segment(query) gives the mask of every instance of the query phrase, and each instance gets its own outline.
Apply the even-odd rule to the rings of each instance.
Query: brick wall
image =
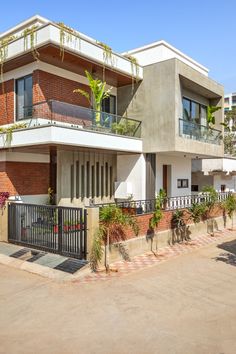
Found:
[[[4,82],[4,84],[0,84],[0,125],[8,124],[14,122],[14,79]]]
[[[86,98],[76,93],[73,93],[73,90],[79,88],[88,92],[89,92],[89,86],[67,79],[61,77],[41,70],[35,70],[33,73],[33,102],[34,104],[45,100],[52,99],[85,107],[89,107],[89,104]]]
[[[148,235],[150,231],[149,228],[149,221],[152,216],[152,214],[146,214],[144,215],[139,215],[134,217],[136,218],[139,228],[139,236],[141,236]],[[159,224],[157,228],[157,232],[160,231],[164,231],[172,228],[172,222],[171,222],[174,211],[163,211],[163,217]],[[221,216],[223,215],[223,211],[221,207],[217,205],[212,209],[212,210],[209,216],[210,217],[216,217]],[[121,234],[121,239],[128,239],[136,237],[133,231],[129,228],[125,230],[125,234]],[[191,224],[194,222],[189,218],[189,214],[185,209],[184,211],[184,220],[186,224]],[[118,240],[118,236],[114,237],[114,241]]]
[[[33,104],[51,99],[88,108],[89,104],[86,98],[73,92],[74,89],[79,88],[88,92],[90,92],[89,86],[77,82],[72,80],[66,79],[56,75],[39,70],[35,70],[33,73]],[[0,85],[0,125],[8,124],[14,122],[14,109],[15,111],[14,102],[14,80],[13,79],[4,82],[4,86]],[[36,106],[36,111],[34,115],[47,118],[51,117],[49,108],[47,104]],[[58,121],[69,122],[72,124],[76,124],[80,123],[78,120],[70,116],[66,116],[58,114],[54,114],[53,119]]]
[[[46,194],[49,186],[49,163],[37,163],[15,162],[0,162],[0,192],[5,191],[10,193],[10,195],[27,195],[42,194]]]

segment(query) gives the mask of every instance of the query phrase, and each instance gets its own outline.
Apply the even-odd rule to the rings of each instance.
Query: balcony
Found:
[[[185,120],[180,118],[179,121],[179,135],[182,137],[194,140],[201,142],[218,145],[220,145],[222,140],[221,137],[221,131],[216,129],[211,128],[206,126],[200,125],[190,121]]]
[[[27,127],[43,126],[48,125],[64,126],[80,130],[90,131],[136,138],[140,138],[141,134],[141,121],[120,116],[104,112],[96,111],[95,110],[55,100],[47,100],[27,107],[23,107],[18,113],[17,120],[26,122]]]

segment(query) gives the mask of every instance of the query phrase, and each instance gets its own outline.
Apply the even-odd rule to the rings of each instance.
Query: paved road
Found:
[[[25,272],[0,265],[0,353],[9,354],[26,353],[61,353],[91,354],[107,353],[148,354],[152,353],[211,354],[236,354],[236,240],[230,237],[218,246],[216,244],[205,247],[190,254],[183,255],[154,267],[121,278],[86,284],[59,284]]]

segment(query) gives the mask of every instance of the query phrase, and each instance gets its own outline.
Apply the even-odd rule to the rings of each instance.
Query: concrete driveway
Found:
[[[236,354],[236,241],[230,236],[218,245],[214,244],[170,260],[157,266],[131,274],[125,277],[85,284],[59,284],[25,272],[0,265],[0,352],[5,354],[28,353],[92,353],[115,353],[139,354],[143,353],[220,354]]]

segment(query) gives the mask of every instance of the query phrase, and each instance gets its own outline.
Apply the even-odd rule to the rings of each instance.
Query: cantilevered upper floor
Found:
[[[143,66],[143,78],[142,82],[137,83],[133,95],[130,95],[127,87],[122,87],[118,89],[118,99],[120,104],[118,112],[121,114],[126,110],[131,118],[133,116],[142,121],[142,135],[144,146],[144,151],[151,152],[174,153],[183,153],[183,155],[198,156],[223,156],[222,131],[223,109],[221,109],[215,113],[215,125],[210,127],[208,123],[207,113],[209,106],[218,106],[223,108],[223,102],[224,91],[222,86],[208,77],[208,70],[203,66],[163,41],[161,41],[145,47],[139,48],[128,53],[135,57]]]
[[[29,143],[34,144],[52,143],[71,145],[72,140],[75,145],[115,150],[119,150],[123,147],[125,151],[142,152],[141,131],[141,122],[135,119],[130,119],[126,116],[118,116],[117,111],[117,88],[124,85],[130,85],[130,91],[135,81],[142,80],[142,67],[127,57],[114,52],[108,45],[97,41],[61,23],[55,23],[39,16],[34,16],[11,29],[0,36],[1,63],[3,71],[2,83],[0,89],[0,125],[4,131],[12,126],[16,128],[13,132],[11,147]],[[85,74],[86,70],[95,78],[107,83],[105,89],[110,91],[110,95],[103,100],[99,111],[92,109],[91,87]],[[6,143],[7,133],[1,137],[0,148],[9,148]],[[88,97],[73,92],[77,89],[83,91]],[[52,139],[47,141],[46,137]]]
[[[32,62],[38,59],[41,61],[46,62],[82,75],[86,69],[95,74],[102,77],[105,70],[106,74],[106,82],[111,85],[118,86],[131,83],[133,77],[138,80],[142,78],[142,67],[135,63],[127,57],[114,52],[109,46],[104,43],[95,40],[69,27],[62,23],[56,23],[40,16],[34,16],[0,35],[0,39],[2,55],[2,60],[4,63],[4,72],[9,71]]]

